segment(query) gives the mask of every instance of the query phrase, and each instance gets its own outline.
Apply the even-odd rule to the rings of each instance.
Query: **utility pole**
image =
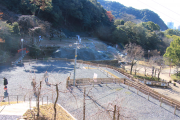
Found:
[[[21,39],[22,45],[22,58],[23,60],[23,39]],[[20,61],[22,62],[22,60]]]
[[[78,45],[77,40],[75,44],[74,42],[75,45],[76,43],[75,54],[74,67],[74,75],[73,86],[75,86],[75,79],[76,69],[76,65],[77,53],[77,43]]]

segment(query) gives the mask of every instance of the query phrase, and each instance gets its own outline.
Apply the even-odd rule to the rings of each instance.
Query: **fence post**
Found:
[[[31,99],[29,97],[29,105],[31,111]]]
[[[108,76],[108,71],[107,73],[107,78]]]
[[[17,104],[18,102],[18,94],[17,96]]]
[[[175,104],[174,116],[176,114],[176,110],[177,106]]]
[[[137,95],[139,90],[137,87]]]
[[[149,96],[150,92],[148,90],[148,102],[149,100]]]
[[[9,95],[8,97],[8,103],[10,106]]]
[[[48,104],[48,95],[47,97],[47,106]]]
[[[128,84],[128,91],[129,89],[129,82]]]
[[[160,108],[162,104],[162,98],[159,99],[161,99],[160,102]]]

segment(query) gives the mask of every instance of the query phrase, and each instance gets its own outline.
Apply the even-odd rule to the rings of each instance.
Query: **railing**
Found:
[[[32,96],[27,97],[26,95],[10,95],[4,98],[4,96],[0,96],[0,104],[7,101],[7,102],[10,106],[11,102],[15,103],[13,102],[17,103],[29,101],[27,102],[31,103],[31,101],[36,101],[36,97]],[[49,101],[48,98],[49,100],[48,96],[41,96],[40,99],[40,101],[42,104],[47,103],[47,105]],[[6,101],[2,101],[5,99],[6,99]]]
[[[163,103],[167,104],[175,108],[174,110],[174,114],[176,113],[176,109],[180,110],[180,102],[178,101],[161,94],[155,91],[151,88],[143,83],[139,82],[139,80],[138,79],[134,79],[133,76],[127,73],[123,69],[115,67],[108,65],[98,64],[87,61],[77,60],[77,62],[83,64],[87,64],[89,66],[104,67],[112,69],[126,76],[132,80],[125,79],[119,78],[121,79],[113,78],[97,78],[97,82],[94,82],[94,80],[88,78],[76,79],[76,85],[91,85],[103,83],[107,84],[108,83],[114,83],[114,81],[118,83],[122,83],[128,86],[128,90],[130,85],[130,87],[134,87],[137,91],[137,95],[139,91],[147,95],[148,95],[148,101],[150,96],[160,101],[160,107],[162,103]],[[41,60],[63,60],[71,62],[74,62],[74,59],[58,58],[48,58],[44,59],[38,59]],[[71,86],[73,84],[73,80],[68,77],[67,80],[66,87]],[[27,62],[31,61],[32,62],[33,60],[23,60],[23,62]],[[33,59],[35,60],[33,61],[37,61],[37,59]],[[157,82],[152,82],[155,83]]]

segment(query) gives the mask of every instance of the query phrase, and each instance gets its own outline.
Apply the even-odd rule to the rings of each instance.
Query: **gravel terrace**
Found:
[[[82,120],[83,114],[83,87],[71,87],[68,91],[65,86],[66,84],[66,79],[71,73],[71,79],[73,79],[74,67],[74,62],[58,61],[50,60],[48,61],[27,62],[22,65],[13,66],[5,65],[0,65],[0,96],[4,96],[3,85],[3,77],[7,78],[9,83],[8,86],[8,92],[10,96],[10,100],[12,101],[17,99],[17,96],[11,96],[14,95],[23,95],[18,97],[19,101],[21,101],[24,99],[24,95],[26,95],[26,101],[30,96],[34,101],[35,99],[31,82],[33,78],[36,78],[36,82],[39,83],[40,80],[43,80],[42,87],[42,96],[47,96],[50,102],[54,101],[56,94],[54,85],[48,86],[46,85],[43,77],[46,70],[49,74],[49,82],[53,84],[60,83],[59,88],[60,91],[59,96],[58,103],[62,105],[66,109],[76,118],[79,120]],[[160,102],[150,97],[149,102],[147,99],[147,95],[145,95],[140,92],[137,94],[135,89],[130,87],[130,90],[128,90],[127,86],[122,84],[111,84],[105,85],[101,84],[101,85],[90,86],[86,86],[86,93],[90,92],[86,98],[86,118],[89,120],[108,120],[112,119],[112,112],[108,113],[104,110],[113,110],[113,104],[117,104],[120,108],[121,117],[124,117],[124,119],[151,120],[180,120],[180,111],[176,110],[176,115],[174,115],[174,108],[163,103],[161,108],[160,106]],[[98,74],[97,78],[106,78],[108,76],[95,67],[89,65],[90,69],[86,69],[87,65],[77,64],[76,78],[92,78],[94,73]],[[126,77],[110,69],[102,68],[102,69],[106,70],[119,77],[123,78]],[[47,97],[44,97],[45,102]]]

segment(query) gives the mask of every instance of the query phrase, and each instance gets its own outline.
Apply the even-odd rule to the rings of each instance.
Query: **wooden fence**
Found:
[[[160,107],[162,103],[163,103],[167,104],[173,107],[174,107],[174,114],[176,113],[176,109],[180,110],[180,102],[178,101],[161,94],[155,91],[151,88],[145,84],[141,82],[140,83],[138,79],[134,79],[133,76],[125,72],[123,69],[115,67],[109,65],[105,65],[101,64],[92,63],[88,61],[77,60],[77,63],[86,64],[89,66],[104,67],[106,67],[114,70],[130,78],[130,80],[123,78],[98,78],[95,80],[94,80],[91,78],[86,78],[76,79],[75,85],[76,83],[77,87],[79,85],[90,85],[99,84],[116,83],[122,83],[128,86],[128,90],[130,85],[130,87],[134,87],[137,91],[137,95],[139,91],[147,95],[148,95],[148,101],[150,96],[160,101]],[[63,60],[71,62],[74,62],[74,59],[58,58],[50,58],[46,59],[42,59],[45,60]],[[73,80],[68,77],[67,80],[66,87],[73,85]],[[157,82],[155,81],[151,82],[154,84],[157,84]],[[35,59],[36,61],[38,60],[36,59]],[[148,82],[146,81],[145,81],[146,83]],[[98,82],[95,82],[96,81]]]

